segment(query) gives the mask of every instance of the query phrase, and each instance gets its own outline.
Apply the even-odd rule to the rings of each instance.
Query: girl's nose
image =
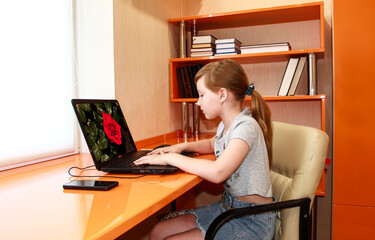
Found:
[[[201,105],[201,98],[199,98],[196,104],[199,108]]]

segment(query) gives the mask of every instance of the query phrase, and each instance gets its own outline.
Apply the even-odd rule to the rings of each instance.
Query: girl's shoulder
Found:
[[[232,125],[233,127],[233,129],[243,125],[243,126],[247,126],[252,128],[257,125],[258,125],[257,121],[253,118],[249,110],[246,107],[238,116],[235,120]]]
[[[262,134],[262,131],[258,123],[251,115],[252,114],[242,114],[244,115],[238,117],[234,123],[231,132],[231,138],[236,138],[241,137],[241,138],[249,140],[248,142],[251,142],[261,134]]]
[[[258,124],[255,119],[250,116],[249,116],[239,119],[234,125],[233,123],[232,133],[237,132],[244,132],[249,133],[256,132],[258,128]]]

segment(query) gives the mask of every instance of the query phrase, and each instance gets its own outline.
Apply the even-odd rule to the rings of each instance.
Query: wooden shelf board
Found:
[[[322,2],[309,3],[292,5],[248,10],[222,13],[184,17],[169,19],[169,22],[178,26],[181,21],[183,21],[192,27],[194,22],[200,31],[204,30],[251,26],[278,23],[299,21],[316,20],[320,19],[321,7],[324,3]],[[186,29],[190,30],[190,26]]]
[[[241,63],[242,62],[254,63],[263,62],[272,62],[282,60],[288,60],[291,56],[295,56],[306,55],[310,53],[314,53],[323,54],[325,50],[324,48],[316,48],[318,49],[313,49],[293,50],[289,51],[271,52],[260,53],[248,54],[226,55],[219,55],[204,57],[196,57],[178,58],[174,58],[170,59],[170,63],[181,63],[198,62],[205,63],[222,59],[226,59],[230,58],[236,60]]]
[[[267,102],[270,101],[306,101],[323,100],[325,99],[325,95],[302,95],[298,96],[266,96],[262,98]],[[171,99],[171,102],[180,103],[185,102],[189,102],[194,103],[198,101],[198,99],[196,98],[178,98],[174,99]],[[251,100],[251,97],[247,97],[246,96],[245,101],[247,101]]]

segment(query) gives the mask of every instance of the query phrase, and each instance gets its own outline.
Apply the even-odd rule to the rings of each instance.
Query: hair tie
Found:
[[[254,89],[255,88],[253,83],[252,82],[246,91],[246,95],[251,95]]]

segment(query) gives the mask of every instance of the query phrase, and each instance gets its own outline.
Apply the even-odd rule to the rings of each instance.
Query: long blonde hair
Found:
[[[233,93],[235,100],[243,102],[245,98],[247,89],[249,88],[250,84],[246,74],[241,65],[235,61],[230,59],[225,59],[207,64],[201,68],[195,77],[195,82],[203,76],[205,77],[205,86],[213,92],[218,92],[222,87]],[[272,137],[271,110],[257,90],[253,90],[251,95],[250,110],[252,116],[258,123],[262,130],[266,144],[270,168],[272,163]]]

